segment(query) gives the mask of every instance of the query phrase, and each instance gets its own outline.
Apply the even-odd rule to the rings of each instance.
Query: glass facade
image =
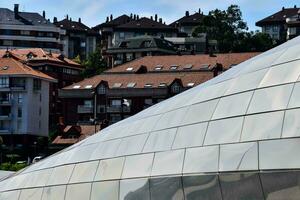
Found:
[[[153,106],[135,115],[108,127],[100,132],[7,178],[0,181],[0,200],[21,200],[25,199],[40,200],[80,200],[84,199],[129,200],[203,200],[297,200],[300,195],[300,161],[299,157],[300,147],[300,72],[299,55],[294,53],[300,46],[300,37],[289,41],[275,48],[234,67],[215,78],[189,90]]]

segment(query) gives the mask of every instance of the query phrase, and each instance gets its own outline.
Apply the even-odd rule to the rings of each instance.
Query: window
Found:
[[[21,35],[30,35],[30,31],[26,30],[22,30],[20,31]]]
[[[13,41],[11,40],[4,40],[3,42],[3,46],[13,46]]]
[[[124,32],[120,32],[119,35],[120,39],[125,39],[125,33]]]
[[[41,90],[41,80],[37,79],[34,79],[33,82],[33,89],[36,90]]]
[[[151,41],[144,41],[141,46],[142,47],[150,47],[151,45]]]
[[[133,71],[133,67],[129,67],[125,70],[128,71]]]
[[[160,82],[159,87],[167,87],[167,84],[165,83],[161,83]]]
[[[177,93],[181,92],[181,87],[178,83],[174,83],[176,84],[173,84],[172,89],[171,87],[172,93]]]
[[[91,89],[92,87],[92,85],[86,85],[85,88],[87,89]]]
[[[184,66],[185,71],[186,70],[188,70],[192,69],[193,65],[192,64],[188,64]]]
[[[78,89],[82,86],[78,85],[73,86],[74,89]]]
[[[18,109],[18,118],[22,118],[22,108],[20,106]]]
[[[192,87],[196,84],[194,83],[190,82],[192,83],[188,83],[187,86],[188,87]]]
[[[200,67],[201,69],[208,70],[210,65],[208,64],[202,64]]]
[[[119,114],[112,114],[111,113],[110,118],[111,123],[115,123],[122,120],[121,115]]]
[[[145,99],[145,106],[149,106],[153,105],[153,99]]]
[[[127,88],[134,88],[136,84],[137,83],[131,82],[127,84]]]
[[[92,106],[92,100],[84,100],[84,107],[86,107],[91,108]]]
[[[7,77],[1,77],[0,80],[0,88],[8,88],[9,86],[9,78]]]
[[[106,94],[106,87],[104,85],[100,85],[97,90],[98,92],[98,94]]]
[[[113,106],[120,107],[122,103],[121,99],[114,99],[116,100],[111,100],[111,106]]]

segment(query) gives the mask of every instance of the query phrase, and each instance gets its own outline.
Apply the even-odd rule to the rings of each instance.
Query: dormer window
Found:
[[[185,70],[189,70],[193,68],[193,65],[192,64],[189,64],[185,65],[183,69]]]
[[[170,68],[170,70],[177,70],[178,69],[178,65],[171,65]]]
[[[207,70],[208,70],[210,65],[208,64],[202,64],[200,68],[200,69]]]
[[[106,94],[106,89],[105,85],[102,84],[98,87],[97,92],[98,90],[98,94]]]
[[[160,83],[158,87],[167,87],[167,84],[165,83]]]
[[[127,48],[129,43],[130,42],[126,42],[124,41],[120,43],[119,47],[123,48]]]
[[[143,86],[146,88],[152,88],[153,85],[150,83],[148,83]]]
[[[151,43],[153,42],[150,41],[143,41],[141,45],[141,47],[151,47]]]

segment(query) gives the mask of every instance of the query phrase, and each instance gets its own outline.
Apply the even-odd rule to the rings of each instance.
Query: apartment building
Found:
[[[92,77],[59,90],[59,96],[63,104],[63,108],[62,115],[67,125],[86,124],[100,123],[106,121],[111,124],[133,115],[153,105],[198,85],[214,77],[233,66],[242,62],[258,54],[259,53],[233,53],[231,54],[217,54],[213,56],[207,55],[192,55],[148,56],[140,58],[113,68],[104,72],[103,74]]]
[[[37,137],[48,137],[49,105],[49,84],[57,81],[55,79],[30,67],[19,60],[12,57],[8,54],[0,57],[0,134],[6,146],[24,146],[32,144],[37,141]]]
[[[41,16],[39,13],[27,12],[21,12],[19,9],[19,5],[15,3],[13,11],[9,9],[5,8],[0,8],[0,49],[15,48],[42,48],[46,50],[59,53],[63,48],[60,38],[65,34],[65,30],[60,29],[50,22],[46,17],[45,11]]]
[[[283,8],[279,11],[263,19],[256,22],[256,26],[262,27],[261,28],[263,33],[265,33],[269,34],[272,39],[282,42],[287,40],[288,36],[287,38],[288,32],[287,34],[288,28],[287,23],[287,19],[292,18],[298,14],[299,8],[298,9],[296,5],[292,8],[288,8],[282,7]]]
[[[287,39],[291,39],[300,35],[300,8],[297,13],[298,14],[294,16],[286,19],[287,27]]]

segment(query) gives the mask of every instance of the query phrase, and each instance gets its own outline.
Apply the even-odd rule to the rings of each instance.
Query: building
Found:
[[[242,200],[246,199],[265,200],[292,200],[299,199],[300,162],[299,158],[300,144],[299,126],[300,120],[300,84],[299,80],[300,72],[300,36],[280,46],[242,63],[213,79],[207,82],[147,109],[131,117],[113,125],[57,154],[51,156],[0,182],[0,198],[8,200],[39,199],[60,199],[71,200],[94,199],[133,199],[154,200],[185,199]]]
[[[63,50],[61,40],[60,41],[61,36],[66,32],[57,27],[48,20],[47,21],[45,12],[43,12],[42,16],[38,13],[27,12],[23,12],[19,11],[19,5],[15,4],[13,12],[6,8],[0,8],[0,49],[15,48],[42,48],[48,51],[56,52],[58,53]]]
[[[217,54],[213,56],[203,55],[146,56],[111,69],[104,72],[103,74],[92,77],[66,87],[59,91],[59,96],[63,104],[63,111],[62,115],[66,124],[71,125],[96,123],[102,123],[102,121],[107,120],[112,124],[121,120],[129,117],[153,105],[200,84],[214,77],[233,66],[242,62],[258,54],[259,53],[233,53],[231,54]]]
[[[141,36],[169,37],[176,37],[178,32],[176,28],[166,25],[160,17],[159,20],[157,15],[153,18],[154,17],[149,18],[143,17],[141,18],[137,15],[133,15],[129,15],[131,16],[123,15],[113,20],[113,16],[108,17],[106,22],[99,25],[92,29],[100,33],[102,42],[101,41],[102,53],[106,58],[109,67],[115,66],[112,62],[113,59],[111,55],[107,54],[107,50],[114,47],[118,46],[125,40],[136,37]]]
[[[0,57],[4,56],[8,53],[12,57],[26,64],[34,69],[39,71],[57,80],[57,82],[51,82],[49,92],[49,109],[49,125],[57,125],[58,119],[61,114],[62,106],[60,101],[58,97],[58,89],[65,87],[83,79],[80,74],[83,69],[80,65],[67,58],[62,54],[58,54],[50,51],[50,52],[45,51],[39,48],[31,48],[29,49],[16,49],[0,50]]]
[[[177,49],[173,43],[169,41],[159,37],[147,36],[138,36],[136,37],[135,37],[123,40],[120,44],[114,47],[110,48],[106,51],[107,54],[111,60],[110,63],[113,63],[113,67],[145,56],[169,55],[173,55],[177,54]]]
[[[97,32],[91,29],[87,26],[81,22],[81,18],[78,19],[78,21],[74,21],[70,18],[69,18],[67,14],[67,17],[59,22],[55,16],[53,22],[57,27],[58,27],[63,30],[65,30],[66,34],[61,37],[61,38],[63,45],[63,51],[65,55],[69,58],[74,58],[79,55],[81,59],[86,59],[89,54],[94,52],[96,51],[97,43],[96,45],[98,35],[100,36]]]
[[[287,37],[287,25],[286,20],[297,15],[299,8],[298,9],[296,5],[292,8],[288,8],[282,7],[283,8],[279,11],[257,22],[256,21],[256,26],[258,26],[262,28],[262,32],[265,33],[269,34],[272,39],[282,42],[282,41],[286,41]]]
[[[56,81],[55,79],[47,75],[32,68],[21,61],[10,56],[10,54],[7,54],[0,58],[0,133],[5,145],[15,147],[13,146],[23,147],[32,144],[37,141],[37,137],[48,137],[49,125],[48,123],[49,119],[49,84]]]
[[[300,35],[300,10],[299,8],[297,15],[294,16],[286,19],[287,29],[288,29],[287,32],[287,39],[291,39]]]
[[[189,54],[200,54],[209,53],[209,46],[212,46],[212,44],[209,44],[208,46],[208,42],[205,34],[204,34],[200,37],[175,37],[165,38],[165,40],[172,42],[179,52],[182,54],[188,55]]]

